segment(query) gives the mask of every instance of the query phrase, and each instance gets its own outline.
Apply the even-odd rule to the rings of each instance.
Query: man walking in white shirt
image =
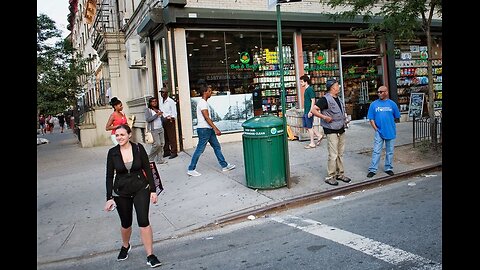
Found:
[[[220,144],[218,141],[217,136],[221,136],[221,132],[215,125],[210,117],[210,112],[207,100],[212,96],[212,88],[210,85],[206,87],[202,86],[200,89],[200,93],[203,97],[198,101],[196,111],[198,123],[197,125],[198,143],[188,168],[187,174],[191,176],[199,176],[202,174],[196,171],[196,166],[200,156],[204,151],[208,141],[214,150],[214,152],[223,172],[234,169],[235,165],[227,163],[222,153]]]

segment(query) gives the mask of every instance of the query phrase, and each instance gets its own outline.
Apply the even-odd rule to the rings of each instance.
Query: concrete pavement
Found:
[[[286,187],[269,190],[254,190],[246,186],[242,142],[228,143],[222,144],[222,150],[227,161],[236,165],[236,169],[228,172],[222,172],[211,147],[207,146],[197,165],[197,170],[203,174],[198,177],[190,177],[185,173],[194,149],[188,149],[164,165],[158,165],[165,191],[159,196],[159,204],[151,206],[150,219],[154,233],[154,252],[161,255],[161,240],[177,237],[218,220],[310,194],[326,191],[367,180],[366,176],[371,155],[362,153],[370,151],[373,141],[373,132],[368,122],[361,120],[352,123],[347,131],[345,158],[346,175],[353,179],[349,184],[341,182],[335,187],[322,182],[326,173],[327,155],[326,140],[313,150],[302,148],[308,142],[288,141],[291,181],[291,189]],[[105,167],[107,151],[112,146],[103,146],[91,148],[81,148],[76,137],[70,129],[61,134],[57,128],[53,134],[37,135],[48,139],[50,143],[37,146],[37,269],[48,269],[48,264],[65,260],[93,256],[97,254],[111,252],[114,261],[121,244],[119,219],[116,212],[103,212],[105,200]],[[412,122],[398,123],[396,146],[412,143]],[[414,170],[426,164],[394,163],[394,171],[398,173]],[[131,243],[134,249],[143,249],[135,219]],[[385,176],[380,167],[379,172],[374,178]]]

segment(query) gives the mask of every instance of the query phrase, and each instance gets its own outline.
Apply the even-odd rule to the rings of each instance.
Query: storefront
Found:
[[[213,94],[209,101],[212,106],[212,118],[223,133],[237,132],[242,130],[241,123],[255,115],[266,114],[281,115],[281,91],[277,39],[277,31],[255,31],[247,30],[233,31],[197,30],[185,30],[187,50],[189,81],[194,135],[196,122],[195,104],[199,98],[198,89],[203,84],[213,85]],[[326,90],[325,84],[328,79],[335,78],[343,85],[347,113],[351,115],[353,120],[365,118],[368,104],[376,98],[376,89],[384,81],[380,50],[373,41],[368,46],[358,49],[358,40],[343,34],[300,31],[282,31],[282,49],[284,68],[284,82],[286,94],[286,110],[293,108],[303,108],[303,91],[297,82],[302,74],[309,74],[317,97],[323,96]]]
[[[183,148],[187,149],[196,146],[196,104],[200,97],[198,93],[199,87],[204,84],[211,84],[214,89],[213,94],[209,101],[213,121],[224,135],[219,137],[220,142],[240,141],[243,132],[242,123],[253,116],[263,114],[281,115],[281,93],[276,24],[271,12],[256,12],[221,10],[204,20],[190,18],[201,15],[187,12],[177,13],[174,22],[166,29],[167,21],[159,25],[157,33],[149,34],[146,27],[137,31],[151,37],[154,47],[157,87],[167,86],[179,102],[179,132]],[[330,77],[340,81],[342,99],[345,103],[346,111],[354,120],[365,118],[368,110],[368,105],[377,98],[376,91],[381,84],[389,85],[389,69],[389,63],[385,43],[377,40],[370,40],[362,47],[358,47],[358,39],[350,35],[351,24],[336,24],[326,23],[329,19],[320,15],[297,16],[292,15],[282,23],[282,49],[284,68],[284,82],[286,94],[286,110],[293,108],[303,108],[303,95],[304,89],[300,89],[299,77],[305,74],[311,75],[312,85],[318,98],[323,96],[326,90],[325,83]],[[397,91],[395,86],[391,91]]]
[[[432,65],[434,104],[435,115],[440,115],[442,110],[442,40],[441,36],[435,36],[432,40],[432,55],[429,57],[425,39],[420,39],[412,41],[408,43],[395,42],[395,75],[396,79],[395,83],[397,90],[398,104],[404,120],[408,120],[412,119],[414,115],[417,117],[428,115],[428,93],[429,89],[428,66],[427,59],[432,58]]]

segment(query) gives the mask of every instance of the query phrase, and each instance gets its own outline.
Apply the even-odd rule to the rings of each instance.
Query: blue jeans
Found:
[[[198,160],[200,156],[204,151],[208,142],[209,142],[214,151],[215,154],[219,163],[222,168],[226,167],[228,164],[225,159],[221,151],[221,147],[216,135],[213,129],[209,128],[197,128],[198,139],[198,143],[195,151],[192,157],[191,162],[187,170],[195,170]]]
[[[394,139],[389,139],[389,140],[381,138],[379,131],[375,132],[373,150],[371,163],[369,168],[369,172],[372,172],[376,173],[377,171],[381,156],[382,146],[383,148],[383,142],[385,142],[385,153],[386,151],[385,160],[384,171],[387,171],[392,170],[393,172],[393,166],[392,164],[394,152]]]

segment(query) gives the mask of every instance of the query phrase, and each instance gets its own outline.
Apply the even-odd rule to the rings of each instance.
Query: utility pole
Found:
[[[282,38],[281,19],[281,15],[280,4],[283,3],[295,2],[299,2],[302,0],[269,0],[269,8],[274,4],[276,5],[277,33],[278,41],[278,50],[279,66],[280,74],[281,96],[282,117],[283,123],[283,139],[284,149],[285,171],[285,175],[287,184],[287,188],[291,187],[290,179],[289,156],[288,143],[287,136],[286,111],[286,97],[284,81],[284,72],[283,49]]]

